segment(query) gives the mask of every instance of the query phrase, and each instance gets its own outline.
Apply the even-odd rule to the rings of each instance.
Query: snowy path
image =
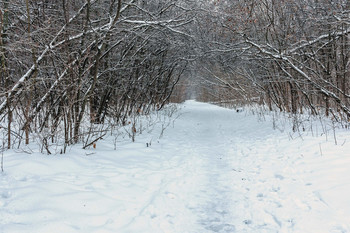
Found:
[[[0,233],[26,232],[41,233],[69,232],[174,233],[245,232],[249,233],[298,232],[303,233],[350,232],[350,140],[348,132],[340,132],[338,138],[339,142],[344,142],[343,146],[336,146],[331,142],[305,135],[304,140],[300,138],[291,141],[286,134],[271,129],[271,122],[258,122],[256,117],[206,104],[188,101],[181,111],[182,115],[175,123],[175,127],[168,129],[158,144],[154,139],[151,147],[145,146],[152,136],[146,133],[140,136],[136,143],[131,143],[126,140],[118,144],[118,150],[114,152],[112,139],[99,143],[93,155],[85,156],[86,151],[74,148],[65,156],[50,156],[21,154],[10,151],[5,154],[5,173],[0,174]]]

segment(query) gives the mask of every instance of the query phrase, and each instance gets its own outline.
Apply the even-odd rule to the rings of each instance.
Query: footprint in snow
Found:
[[[11,197],[11,192],[7,191],[3,191],[0,196],[2,199],[7,199]]]
[[[279,179],[280,180],[284,180],[284,176],[283,176],[279,174],[275,174],[275,178]]]
[[[229,233],[236,232],[236,229],[234,225],[228,224],[219,224],[215,225],[211,225],[206,227],[206,229],[211,231],[214,232],[225,233]]]
[[[168,192],[164,193],[166,194],[168,198],[172,199],[176,199],[176,195],[172,193]]]
[[[247,225],[253,224],[252,223],[252,221],[250,220],[244,220],[243,223]]]
[[[340,226],[335,226],[332,228],[332,232],[339,233],[348,233],[348,232],[344,227]]]
[[[281,189],[279,186],[277,187],[272,187],[271,190],[273,192],[279,192]]]

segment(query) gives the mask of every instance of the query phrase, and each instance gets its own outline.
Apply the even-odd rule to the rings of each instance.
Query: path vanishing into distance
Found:
[[[83,150],[76,146],[71,148],[66,155],[47,156],[38,153],[28,154],[15,151],[5,151],[5,172],[0,175],[0,233],[20,232],[47,233],[61,232],[166,233],[182,233],[237,232],[255,233],[292,232],[309,233],[350,232],[350,140],[348,131],[339,131],[337,138],[338,146],[328,137],[313,137],[311,133],[306,132],[301,136],[296,134],[288,134],[288,130],[274,130],[269,116],[264,121],[245,111],[240,112],[194,101],[188,101],[181,105],[178,119],[167,128],[162,138],[158,139],[157,132],[161,131],[160,124],[151,132],[144,131],[132,144],[128,138],[118,138],[116,151],[111,136],[98,143],[96,149]],[[151,141],[151,147],[146,146]]]

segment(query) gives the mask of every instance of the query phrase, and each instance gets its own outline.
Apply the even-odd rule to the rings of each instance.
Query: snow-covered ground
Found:
[[[66,155],[44,155],[37,153],[30,154],[7,151],[4,155],[4,164],[5,172],[0,174],[0,233],[68,233],[72,232],[121,233],[171,233],[239,232],[256,233],[290,232],[311,233],[350,232],[350,131],[338,131],[336,146],[331,137],[315,137],[305,132],[302,137],[272,129],[272,120],[259,121],[256,116],[193,101],[187,101],[180,110],[181,115],[173,127],[168,128],[161,139],[157,140],[161,126],[157,126],[151,134],[145,132],[132,144],[129,139],[119,140],[115,151],[113,137],[97,142],[97,149],[81,150],[78,146],[72,147]],[[151,147],[145,146],[153,138]]]

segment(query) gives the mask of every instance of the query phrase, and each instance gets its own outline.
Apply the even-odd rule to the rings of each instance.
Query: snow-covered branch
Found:
[[[16,83],[11,89],[7,91],[7,97],[0,106],[0,115],[3,113],[6,108],[8,99],[12,99],[27,80],[31,78],[32,74],[37,70],[37,65],[39,65],[48,52],[51,51],[52,48],[59,37],[66,29],[68,25],[74,21],[83,11],[87,6],[89,2],[85,2],[75,15],[71,17],[67,23],[57,32],[55,36],[51,41],[40,54],[35,62],[30,68]],[[93,0],[92,3],[96,2],[98,0]]]

